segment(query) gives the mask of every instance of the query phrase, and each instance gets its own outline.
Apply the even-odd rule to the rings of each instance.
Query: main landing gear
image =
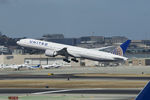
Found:
[[[64,61],[68,63],[69,63],[71,62],[67,59],[63,59],[63,61]]]
[[[72,58],[71,61],[67,59],[64,59],[62,60],[68,63],[71,63],[69,62],[73,61],[77,63],[79,62],[76,58]]]
[[[78,62],[79,62],[76,58],[72,58],[71,60],[77,63]]]

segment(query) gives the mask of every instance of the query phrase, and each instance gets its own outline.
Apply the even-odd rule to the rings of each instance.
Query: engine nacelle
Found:
[[[46,50],[45,53],[46,56],[53,57],[57,56],[57,52],[52,50]]]

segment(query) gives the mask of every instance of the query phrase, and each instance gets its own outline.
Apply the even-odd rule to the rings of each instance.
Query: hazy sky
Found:
[[[67,37],[78,37],[87,35],[91,35],[92,32],[95,32],[94,35],[110,36],[114,36],[118,35],[130,37],[128,38],[133,39],[150,39],[150,0],[0,0],[0,31],[5,34],[11,37],[28,37],[35,38],[40,37],[44,34],[51,33],[63,33]]]

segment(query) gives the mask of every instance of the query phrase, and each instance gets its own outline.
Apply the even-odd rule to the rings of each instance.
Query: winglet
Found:
[[[150,100],[150,80],[148,83],[144,88],[139,94],[136,98],[135,100]]]
[[[128,40],[123,43],[118,47],[114,49],[112,53],[118,55],[123,56],[125,53],[128,47],[131,42],[131,40]]]

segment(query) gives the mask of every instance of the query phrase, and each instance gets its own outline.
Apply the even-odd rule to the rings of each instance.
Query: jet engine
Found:
[[[57,52],[53,50],[46,50],[45,53],[46,56],[53,57],[57,56]]]

